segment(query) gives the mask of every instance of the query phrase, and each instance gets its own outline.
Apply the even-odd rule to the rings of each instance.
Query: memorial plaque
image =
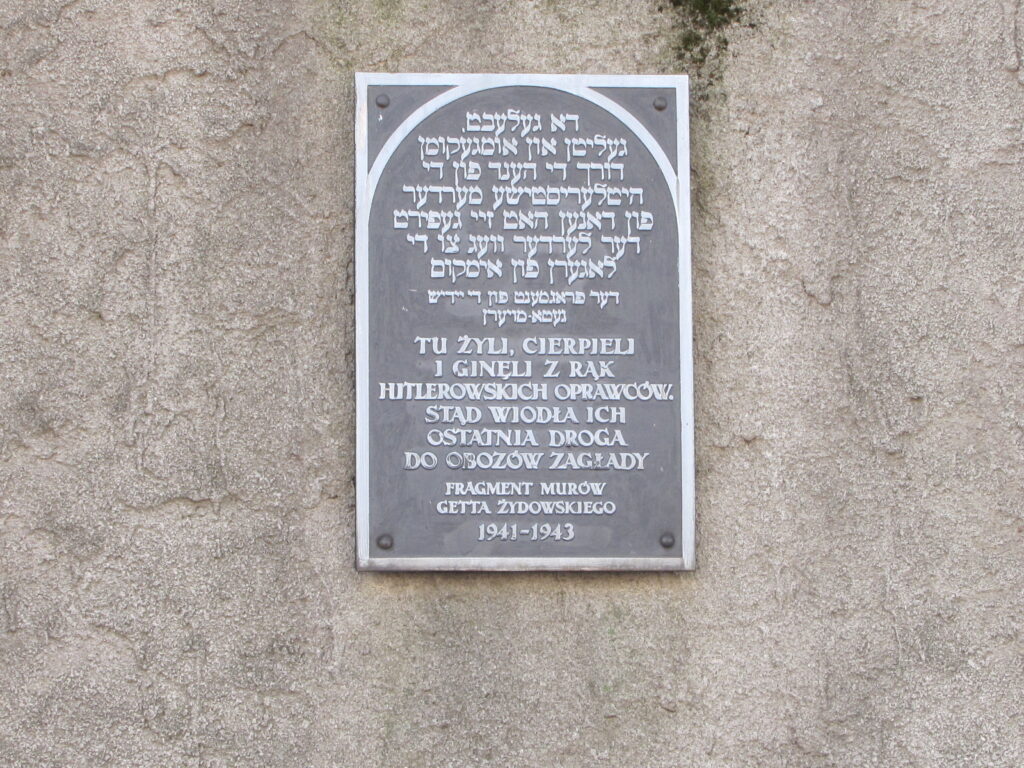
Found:
[[[356,266],[357,336],[357,556],[359,568],[371,570],[673,570],[694,568],[694,480],[687,78],[680,76],[357,74]]]

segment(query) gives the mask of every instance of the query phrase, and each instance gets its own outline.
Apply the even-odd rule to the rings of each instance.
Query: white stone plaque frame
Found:
[[[355,271],[356,295],[356,466],[357,566],[360,570],[397,571],[661,571],[695,569],[695,477],[693,379],[688,79],[685,75],[619,76],[615,75],[355,73],[357,102],[355,126],[356,148],[355,196],[356,200]],[[368,285],[369,263],[369,216],[375,190],[391,154],[419,123],[442,106],[473,93],[508,86],[537,86],[561,91],[582,98],[611,113],[638,136],[664,173],[675,206],[678,231],[680,416],[681,460],[680,556],[642,557],[519,557],[515,556],[487,557],[439,556],[415,557],[371,555],[370,442],[374,432],[369,422],[370,402],[369,359],[370,352],[369,319],[374,286]],[[452,86],[413,111],[390,136],[368,168],[368,89],[374,86]],[[598,88],[674,89],[676,126],[676,159],[672,164],[660,145],[628,109],[594,89]]]

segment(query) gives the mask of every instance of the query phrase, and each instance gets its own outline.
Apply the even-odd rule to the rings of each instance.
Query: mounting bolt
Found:
[[[653,105],[656,110],[661,111],[665,110],[668,105],[667,99],[662,96],[657,96],[653,101]]]
[[[375,102],[378,107],[383,109],[389,106],[390,102],[389,97],[385,94],[381,94],[376,97]]]
[[[376,542],[378,547],[383,550],[390,550],[393,546],[394,542],[392,536],[388,534],[382,534],[377,538]]]
[[[675,537],[672,533],[666,532],[661,535],[659,542],[663,548],[668,549],[672,548],[675,543]]]

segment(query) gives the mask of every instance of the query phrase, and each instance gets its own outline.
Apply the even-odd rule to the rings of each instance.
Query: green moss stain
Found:
[[[677,8],[682,9],[699,19],[704,26],[713,29],[718,29],[730,23],[738,18],[740,10],[736,3],[731,0],[671,0],[671,5]]]
[[[727,45],[726,29],[741,18],[742,9],[735,0],[666,0],[663,11],[673,14],[675,35],[670,45],[674,65],[707,81],[713,74],[713,65]]]

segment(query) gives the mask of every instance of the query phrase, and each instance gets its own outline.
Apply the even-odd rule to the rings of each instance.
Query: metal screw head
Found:
[[[393,546],[394,542],[392,536],[388,534],[383,534],[378,537],[376,541],[377,545],[380,549],[386,550],[390,550]]]
[[[653,105],[656,110],[661,111],[665,110],[668,105],[667,99],[662,96],[657,96],[653,101]]]
[[[390,102],[389,97],[385,94],[379,94],[375,100],[376,105],[380,108],[385,108],[389,106]]]
[[[663,548],[669,549],[673,547],[675,543],[675,537],[672,533],[666,532],[661,535],[659,542]]]

